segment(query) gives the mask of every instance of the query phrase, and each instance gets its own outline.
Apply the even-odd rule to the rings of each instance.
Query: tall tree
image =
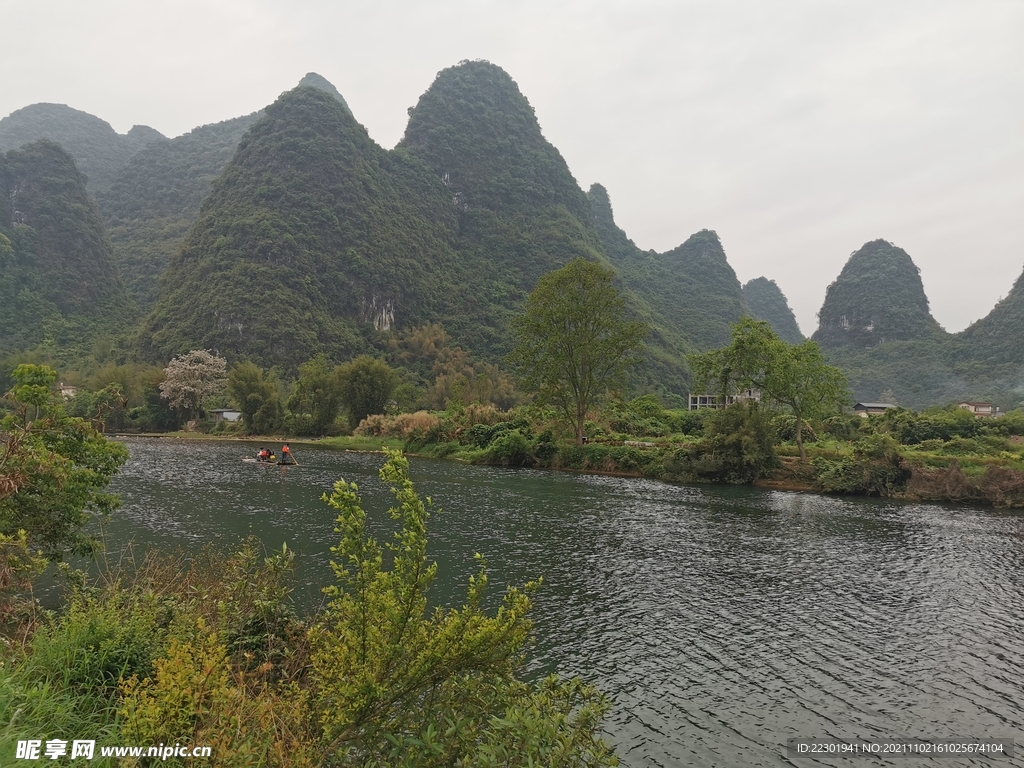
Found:
[[[274,375],[266,376],[263,370],[252,362],[237,363],[229,373],[227,380],[228,393],[241,413],[248,434],[269,434],[280,428],[283,416],[283,411]]]
[[[367,355],[362,355],[340,367],[338,373],[342,395],[349,413],[350,424],[353,428],[369,415],[383,413],[399,382],[399,374],[384,361]]]
[[[198,416],[205,400],[223,385],[227,361],[205,350],[193,350],[186,354],[173,358],[164,371],[164,379],[159,386],[161,394],[169,402],[172,407],[190,416]]]
[[[649,328],[643,323],[629,318],[625,302],[613,284],[614,271],[578,257],[564,267],[542,277],[527,300],[525,313],[514,320],[512,325],[516,344],[511,356],[524,388],[536,394],[538,402],[555,404],[573,426],[577,446],[583,442],[584,422],[588,411],[605,390],[622,386],[628,369],[640,362],[639,351]]]
[[[314,356],[299,366],[299,377],[287,405],[294,414],[302,416],[303,425],[299,429],[314,435],[324,435],[335,422],[342,404],[342,393],[339,376],[339,368],[331,366],[325,355],[321,353]],[[308,420],[304,417],[308,414]]]
[[[827,365],[816,342],[808,340],[796,345],[786,344],[772,329],[770,323],[747,318],[733,326],[731,345],[689,358],[696,375],[697,389],[716,391],[722,400],[728,395],[744,389],[752,388],[760,391],[762,400],[788,408],[796,418],[796,440],[802,462],[806,460],[806,451],[801,437],[805,420],[838,412],[849,401],[845,375],[837,368]]]

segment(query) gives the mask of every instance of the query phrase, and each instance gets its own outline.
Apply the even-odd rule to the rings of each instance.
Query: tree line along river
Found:
[[[580,674],[614,699],[606,728],[625,766],[849,765],[850,757],[787,757],[787,739],[1024,738],[1024,513],[713,486],[676,486],[648,480],[472,466],[437,460],[412,460],[416,488],[442,510],[430,519],[430,556],[440,564],[433,600],[447,605],[462,601],[476,551],[488,558],[495,602],[503,585],[545,577],[534,610],[536,637],[528,673]],[[229,547],[251,533],[273,549],[285,542],[298,553],[296,597],[307,608],[320,603],[319,588],[331,580],[329,548],[336,543],[331,510],[319,500],[338,478],[358,482],[371,527],[380,540],[393,528],[386,511],[392,499],[377,477],[381,455],[301,448],[298,467],[260,466],[239,461],[259,447],[244,443],[190,442],[128,438],[130,459],[110,487],[124,503],[104,529],[109,558],[117,558],[131,540],[138,546],[197,548],[211,542]],[[1024,755],[997,760],[964,756],[943,758],[941,765],[1024,765]],[[855,757],[857,765],[901,765],[924,758]]]

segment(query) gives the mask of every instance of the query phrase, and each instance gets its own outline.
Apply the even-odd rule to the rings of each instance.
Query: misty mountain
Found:
[[[126,333],[137,321],[137,309],[127,296],[116,270],[111,249],[97,206],[86,190],[84,176],[79,172],[72,157],[56,143],[42,139],[0,157],[0,347],[8,351],[49,345],[51,353],[64,358],[87,354],[95,338]]]
[[[731,324],[747,314],[768,321],[789,342],[802,338],[785,297],[773,281],[761,277],[741,287],[716,232],[704,229],[666,253],[641,250],[616,223],[608,193],[599,183],[583,193],[558,150],[545,139],[531,106],[507,72],[479,60],[442,70],[411,111],[406,133],[394,150],[384,150],[371,139],[332,84],[313,72],[264,111],[196,129],[171,141],[144,127],[119,137],[105,121],[59,105],[34,105],[0,121],[0,140],[17,141],[50,125],[66,124],[65,136],[94,167],[119,167],[104,186],[89,183],[94,203],[70,151],[46,140],[2,156],[0,213],[0,341],[8,350],[56,347],[64,357],[86,354],[94,340],[136,328],[139,354],[156,363],[194,347],[290,369],[320,351],[338,360],[385,345],[390,334],[441,323],[451,343],[498,364],[512,346],[507,327],[540,277],[579,256],[613,267],[631,312],[651,326],[647,363],[634,380],[637,389],[679,395],[688,390],[687,354],[728,343]],[[844,368],[857,399],[878,400],[883,392],[912,407],[960,399],[992,399],[1006,407],[1024,396],[1024,274],[991,314],[960,334],[946,334],[930,314],[919,271],[906,251],[877,239],[853,253],[825,297],[816,334],[830,362]],[[136,301],[150,311],[141,327],[135,326]]]
[[[760,277],[747,282],[742,289],[743,297],[753,317],[770,323],[778,336],[793,345],[804,340],[792,311],[785,296],[774,280],[770,280],[765,277]]]
[[[148,358],[161,361],[194,347],[216,349],[219,353],[292,368],[322,350],[341,360],[368,348],[368,337],[401,324],[407,327],[444,314],[453,297],[450,243],[456,227],[456,212],[443,185],[424,167],[400,153],[388,153],[375,144],[342,102],[322,90],[302,86],[282,95],[245,134],[234,156],[215,183],[181,249],[171,260],[157,301],[143,328],[140,345]]]
[[[847,374],[856,400],[876,400],[890,392],[901,405],[916,408],[965,400],[992,401],[1004,408],[1015,407],[1024,397],[1024,277],[1018,279],[1010,293],[987,316],[959,334],[947,334],[931,316],[917,267],[903,249],[881,239],[866,244],[851,256],[837,280],[829,287],[819,318],[821,323],[813,338],[820,341],[830,363],[838,366]]]
[[[181,247],[186,234],[198,216],[202,202],[209,194],[215,181],[232,157],[241,138],[263,113],[256,113],[197,128],[174,139],[153,143],[136,153],[125,165],[107,189],[96,195],[114,250],[115,261],[129,292],[141,308],[148,310],[155,303],[158,290],[158,279],[172,257]]]
[[[157,131],[147,126],[136,125],[125,135],[118,134],[106,121],[82,111],[61,104],[39,103],[19,109],[0,120],[0,152],[17,148],[40,139],[47,139],[61,145],[74,159],[81,173],[86,176],[89,190],[95,192],[106,189],[132,156],[142,148],[155,142],[166,141],[165,137]]]

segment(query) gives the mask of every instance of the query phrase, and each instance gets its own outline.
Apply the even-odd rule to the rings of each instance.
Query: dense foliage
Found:
[[[134,154],[145,146],[166,140],[159,132],[147,126],[136,125],[125,135],[120,135],[104,120],[63,104],[39,103],[17,110],[0,120],[0,152],[18,148],[41,139],[47,139],[59,144],[74,157],[79,168],[88,180],[90,190],[95,192],[106,188]]]
[[[283,425],[284,414],[276,380],[272,373],[268,375],[252,362],[237,363],[228,374],[226,385],[231,399],[242,415],[243,424],[249,434],[270,435],[280,430]]]
[[[138,315],[121,284],[96,204],[85,190],[85,181],[71,157],[55,143],[43,140],[0,156],[0,348],[6,352],[43,347],[61,360],[79,359],[91,351],[98,338],[128,332]]]
[[[630,319],[624,301],[613,284],[614,273],[592,262],[577,258],[561,269],[544,276],[527,299],[525,313],[514,320],[512,327],[517,342],[511,357],[526,390],[535,393],[538,403],[556,405],[574,428],[576,444],[581,445],[584,437],[584,422],[590,409],[605,392],[622,388],[627,371],[640,361],[641,345],[649,330],[643,323]]]
[[[508,588],[496,611],[485,608],[489,577],[481,558],[461,606],[436,606],[429,591],[438,568],[426,558],[430,503],[419,498],[409,480],[407,460],[392,452],[380,474],[392,486],[397,502],[391,513],[400,528],[384,547],[369,537],[356,486],[340,480],[325,501],[337,512],[334,583],[325,589],[330,602],[308,621],[298,618],[291,605],[287,581],[295,559],[287,547],[265,557],[250,540],[232,557],[208,551],[177,556],[150,554],[140,565],[109,573],[99,588],[75,590],[67,610],[42,624],[21,650],[10,651],[0,669],[0,723],[17,722],[17,729],[0,726],[0,751],[13,755],[14,740],[27,733],[87,733],[101,744],[172,743],[211,745],[218,766],[476,766],[543,765],[553,768],[594,768],[618,764],[598,733],[609,704],[598,691],[577,679],[564,681],[552,676],[531,684],[519,679],[530,632],[530,597],[540,583]]]
[[[819,316],[819,327],[813,338],[827,348],[846,346],[865,348],[893,341],[941,337],[945,334],[931,315],[918,268],[906,252],[885,240],[876,240],[866,244],[849,258],[838,278],[828,288]]]
[[[795,344],[804,340],[792,311],[784,295],[775,282],[764,277],[759,277],[748,282],[742,287],[743,297],[753,317],[770,323],[774,332],[787,343]]]
[[[167,141],[154,142],[137,152],[124,166],[106,189],[96,194],[113,247],[114,258],[127,289],[134,300],[146,311],[153,306],[159,289],[158,279],[172,257],[181,247],[186,234],[198,216],[201,204],[211,190],[214,182],[233,155],[242,135],[262,114],[254,113],[219,123],[199,127],[190,132]]]
[[[43,366],[21,365],[13,373],[14,385],[4,397],[3,405],[11,410],[0,419],[0,539],[15,537],[20,532],[27,534],[27,544],[50,559],[60,559],[70,553],[91,553],[97,543],[81,530],[92,513],[107,514],[117,500],[104,492],[109,479],[128,456],[124,446],[109,441],[97,432],[89,422],[66,415],[61,397],[53,392],[56,372]]]
[[[811,340],[792,345],[780,339],[766,321],[755,321],[748,318],[733,326],[731,343],[727,346],[691,358],[699,390],[716,394],[723,403],[728,396],[751,390],[766,404],[787,409],[795,417],[794,438],[802,460],[807,460],[802,431],[805,421],[812,418],[820,419],[839,413],[848,403],[847,381],[839,369],[826,364],[817,343]]]
[[[340,395],[348,412],[350,426],[354,428],[369,415],[384,413],[392,401],[392,396],[399,382],[399,374],[383,360],[367,355],[362,355],[341,366],[338,370],[337,377]]]
[[[414,324],[441,311],[452,295],[449,242],[456,218],[441,184],[425,167],[377,147],[341,102],[319,89],[302,87],[284,94],[249,131],[204,206],[202,214],[168,269],[165,288],[142,330],[141,345],[146,356],[164,357],[186,346],[201,346],[266,365],[282,364],[290,370],[319,351],[341,360],[368,348],[368,338],[395,325]]]

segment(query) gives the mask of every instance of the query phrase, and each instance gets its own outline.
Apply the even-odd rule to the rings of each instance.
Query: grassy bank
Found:
[[[555,412],[526,406],[507,411],[480,405],[456,406],[443,411],[370,416],[351,435],[316,439],[290,439],[292,446],[317,445],[339,450],[374,451],[399,447],[409,453],[482,465],[515,466],[650,478],[669,482],[752,484],[766,488],[990,505],[1024,509],[1024,414],[1014,414],[986,422],[954,408],[918,415],[903,409],[867,419],[841,415],[810,426],[804,437],[809,461],[801,464],[794,440],[795,420],[790,416],[754,409],[735,408],[717,412],[695,412],[663,409],[654,399],[648,397],[610,405],[587,423],[588,443],[577,447]],[[183,432],[163,435],[178,439],[233,440],[276,446],[283,438]]]

